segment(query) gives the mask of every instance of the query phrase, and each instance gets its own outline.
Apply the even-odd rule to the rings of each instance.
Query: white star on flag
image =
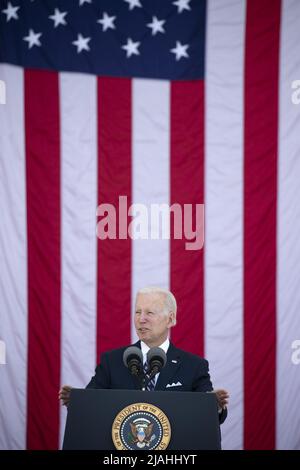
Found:
[[[84,38],[79,32],[77,40],[71,43],[77,47],[77,53],[79,53],[83,50],[85,50],[89,51],[90,49],[88,45],[88,43],[91,39],[90,37]]]
[[[130,37],[127,40],[127,44],[122,46],[122,49],[126,50],[127,56],[127,58],[131,57],[131,55],[136,54],[134,55],[139,55],[140,53],[138,50],[138,48],[140,44],[140,42],[133,42]]]
[[[183,56],[184,57],[188,58],[189,56],[187,52],[187,50],[189,46],[188,44],[184,45],[181,44],[180,41],[176,41],[176,47],[172,49],[170,51],[176,55],[176,61],[180,60]]]
[[[65,25],[67,24],[65,20],[65,15],[66,17],[67,12],[60,12],[59,9],[55,8],[54,13],[54,14],[48,17],[54,21],[54,25],[55,29],[58,25]]]
[[[180,13],[184,10],[191,10],[191,6],[190,8],[189,4],[191,0],[177,0],[172,3],[177,6],[178,10],[178,13]]]
[[[21,7],[19,6],[15,6],[15,7],[9,2],[8,1],[7,8],[2,10],[2,14],[3,13],[7,15],[6,20],[8,23],[10,20],[11,19],[15,19],[17,20],[19,18],[17,12],[17,10]]]
[[[110,28],[113,29],[115,29],[114,20],[115,22],[116,16],[110,16],[105,12],[103,13],[103,17],[102,19],[98,19],[97,22],[101,24],[103,29],[101,30],[105,31]]]
[[[28,46],[30,50],[33,46],[41,46],[41,43],[39,39],[42,34],[43,33],[33,33],[35,32],[31,29],[30,28],[28,35],[29,36],[24,37],[23,40],[28,42]]]
[[[92,0],[79,0],[79,6],[81,6],[85,3],[92,3]]]
[[[129,4],[129,10],[131,10],[135,8],[136,7],[142,7],[141,2],[140,4],[140,0],[124,0],[125,2]]]
[[[165,31],[163,25],[165,22],[165,20],[157,20],[159,19],[155,16],[153,16],[152,19],[152,23],[148,23],[147,26],[148,27],[152,29],[152,35],[154,35],[158,32],[165,33]]]

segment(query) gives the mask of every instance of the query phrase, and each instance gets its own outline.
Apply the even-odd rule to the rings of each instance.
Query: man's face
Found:
[[[137,334],[140,340],[145,342],[150,347],[160,346],[168,337],[169,328],[172,326],[173,316],[173,312],[165,313],[164,308],[165,307],[164,300],[164,293],[148,293],[146,294],[137,294],[136,307],[134,321]]]

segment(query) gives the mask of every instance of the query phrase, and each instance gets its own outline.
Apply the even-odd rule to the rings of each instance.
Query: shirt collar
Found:
[[[143,360],[144,364],[146,362],[147,354],[150,349],[148,345],[146,345],[142,340],[141,343],[141,349],[143,356]],[[165,353],[167,353],[170,343],[169,338],[167,338],[159,347],[164,350]]]

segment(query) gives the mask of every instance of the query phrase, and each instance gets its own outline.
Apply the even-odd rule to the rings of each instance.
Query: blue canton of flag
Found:
[[[0,26],[0,62],[8,62],[28,68],[34,68],[64,71],[73,71],[119,77],[139,77],[169,79],[202,79],[204,75],[204,52],[205,30],[206,0],[63,0],[55,1],[14,0],[1,3]]]

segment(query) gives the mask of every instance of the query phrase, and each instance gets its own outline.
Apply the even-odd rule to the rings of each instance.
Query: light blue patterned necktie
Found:
[[[149,391],[153,391],[155,388],[155,376],[148,381],[147,381],[146,386],[146,390]],[[144,372],[146,376],[147,380],[148,380],[148,375],[146,374],[148,370],[149,367],[147,362],[145,362],[144,365]]]

